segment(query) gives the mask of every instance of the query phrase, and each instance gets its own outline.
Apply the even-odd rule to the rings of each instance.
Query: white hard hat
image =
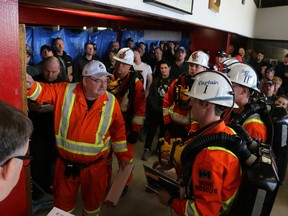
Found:
[[[105,66],[102,62],[94,60],[93,60],[84,66],[82,73],[82,76],[95,76],[99,77],[106,76],[112,76],[112,74],[108,73]]]
[[[193,63],[199,65],[200,65],[208,69],[209,69],[208,62],[209,64],[209,55],[202,51],[196,51],[192,53],[189,58],[187,62],[189,63]]]
[[[225,59],[222,63],[223,66],[229,66],[235,63],[240,63],[240,61],[236,58],[233,57]]]
[[[230,70],[233,65],[240,63],[240,62],[237,58],[231,57],[232,58],[228,58],[224,60],[221,64],[223,65],[223,73],[226,73],[227,74]]]
[[[227,75],[230,78],[231,82],[236,83],[243,86],[250,88],[256,91],[260,92],[260,91],[257,87],[258,82],[258,78],[256,73],[252,67],[246,64],[240,63],[236,63],[238,64],[233,64],[230,69],[230,70]]]
[[[192,86],[191,90],[187,93],[186,94],[191,97],[195,98],[215,104],[220,105],[227,107],[231,107],[238,108],[237,104],[234,103],[235,99],[231,81],[229,79],[225,74],[215,71],[205,71],[199,73],[194,77],[195,79]]]
[[[118,61],[126,64],[133,65],[134,63],[134,55],[133,51],[129,48],[124,48],[120,49],[115,57],[113,57],[114,59]]]

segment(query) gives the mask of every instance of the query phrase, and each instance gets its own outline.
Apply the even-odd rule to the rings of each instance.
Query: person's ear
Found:
[[[8,162],[5,166],[0,168],[1,170],[1,176],[0,178],[5,181],[10,180],[15,177],[15,173],[17,173],[18,168],[16,167],[20,166],[19,161],[15,158],[13,158],[8,161]]]
[[[247,95],[248,93],[249,89],[245,87],[241,87],[240,95]]]
[[[214,104],[207,102],[205,103],[204,104],[203,108],[208,110],[209,108],[210,110],[213,105],[214,107]],[[213,107],[213,109],[214,109],[214,108]]]
[[[15,186],[19,180],[20,174],[22,169],[22,165],[21,161],[15,158],[13,158],[8,161],[8,162],[4,167],[0,167],[0,192],[1,190],[0,197],[0,201],[1,201],[7,197],[11,191]]]
[[[86,86],[87,81],[87,77],[83,77],[82,80],[82,85],[85,86]]]

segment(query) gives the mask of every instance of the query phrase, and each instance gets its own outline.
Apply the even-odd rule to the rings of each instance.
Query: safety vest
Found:
[[[106,143],[103,143],[103,139],[107,132],[111,123],[112,117],[112,113],[114,109],[115,98],[108,92],[108,101],[106,102],[106,106],[103,106],[104,110],[104,115],[101,115],[100,122],[98,129],[95,135],[95,145],[91,145],[91,143],[79,142],[67,139],[67,135],[72,109],[75,102],[75,94],[72,93],[75,88],[77,84],[71,84],[67,86],[64,96],[61,119],[59,123],[59,129],[56,135],[56,143],[58,147],[72,153],[87,155],[94,156],[98,154],[104,150],[107,150],[109,145],[110,137],[106,139]]]
[[[77,90],[77,84],[69,84],[65,85],[60,83],[56,87],[63,86],[63,91],[61,87],[56,90],[61,90],[63,96],[61,96],[62,100],[56,107],[60,107],[60,113],[58,109],[57,115],[59,120],[55,123],[55,127],[57,131],[55,131],[56,137],[56,144],[59,149],[59,153],[63,156],[61,152],[66,152],[78,155],[89,156],[93,158],[90,159],[95,159],[95,155],[97,157],[99,153],[103,153],[107,151],[109,147],[109,142],[111,138],[110,134],[108,131],[113,120],[112,116],[114,112],[114,108],[116,100],[114,96],[107,92],[105,93],[109,99],[102,102],[105,104],[101,107],[101,113],[98,126],[95,130],[95,137],[92,142],[90,138],[90,142],[77,141],[71,139],[68,133],[70,124],[71,115],[75,115],[72,112],[73,108],[77,107],[77,99],[76,94],[72,91]],[[35,82],[35,84],[28,93],[28,97],[33,100],[37,100],[39,96],[43,97],[42,94],[42,90],[46,89],[46,85]],[[123,149],[126,149],[126,144],[125,140],[119,140],[114,143],[112,141],[113,148],[115,152],[123,152]],[[49,98],[47,91],[44,94],[45,99]],[[73,124],[82,124],[79,122],[73,122]],[[78,131],[72,131],[72,133],[81,133]],[[81,126],[77,127],[77,128],[81,129]],[[47,88],[51,88],[49,85]]]

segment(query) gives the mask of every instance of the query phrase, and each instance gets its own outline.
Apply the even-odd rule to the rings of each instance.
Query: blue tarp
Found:
[[[70,31],[66,29],[62,29],[58,31],[47,30],[37,27],[33,27],[31,28],[26,28],[26,43],[31,46],[33,51],[33,55],[32,62],[35,64],[39,63],[42,60],[40,54],[40,49],[42,45],[46,44],[52,46],[52,42],[54,38],[60,37],[63,39],[65,48],[64,50],[71,56],[73,60],[84,54],[84,47],[85,43],[90,41],[96,43],[97,47],[97,54],[101,59],[108,53],[111,43],[117,39],[118,32],[109,30],[98,31],[91,34],[87,31],[84,31],[78,34]],[[150,44],[153,42],[159,45],[160,41],[144,41],[144,31],[139,31],[125,30],[121,32],[120,47],[125,47],[127,38],[132,37],[134,41],[135,47],[140,42],[144,42],[146,45],[146,52],[148,52],[150,48]],[[189,48],[190,46],[190,42],[189,37],[182,36],[182,40],[177,42],[184,47]]]
[[[126,45],[126,41],[128,38],[132,38],[134,43],[134,46],[138,46],[136,45],[140,42],[145,42],[144,39],[144,32],[142,31],[137,31],[127,30],[123,30],[121,34],[120,47],[125,47]]]
[[[89,40],[97,45],[97,52],[96,54],[101,58],[108,54],[112,42],[117,40],[117,32],[109,30],[102,30],[104,31],[99,31],[95,32],[89,36]]]

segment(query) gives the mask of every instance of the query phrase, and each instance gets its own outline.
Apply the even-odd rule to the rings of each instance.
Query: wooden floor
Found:
[[[167,216],[176,215],[175,213],[170,211],[170,209],[161,205],[156,198],[155,194],[145,192],[145,178],[143,168],[143,164],[150,166],[152,166],[153,162],[157,160],[156,155],[153,155],[147,162],[141,161],[141,155],[143,150],[144,142],[138,142],[135,147],[135,153],[134,162],[135,166],[134,171],[134,178],[125,197],[121,198],[117,206],[114,208],[103,205],[101,209],[101,216],[115,216],[113,215],[122,216]],[[279,191],[270,216],[286,216],[288,211],[288,180],[287,177]],[[42,209],[44,210],[39,211],[34,215],[39,216],[46,216],[52,207],[48,205]],[[81,216],[81,201],[79,197],[75,214],[78,216]],[[113,160],[113,167],[117,167],[116,160]],[[113,176],[114,177],[116,169],[113,169]]]

